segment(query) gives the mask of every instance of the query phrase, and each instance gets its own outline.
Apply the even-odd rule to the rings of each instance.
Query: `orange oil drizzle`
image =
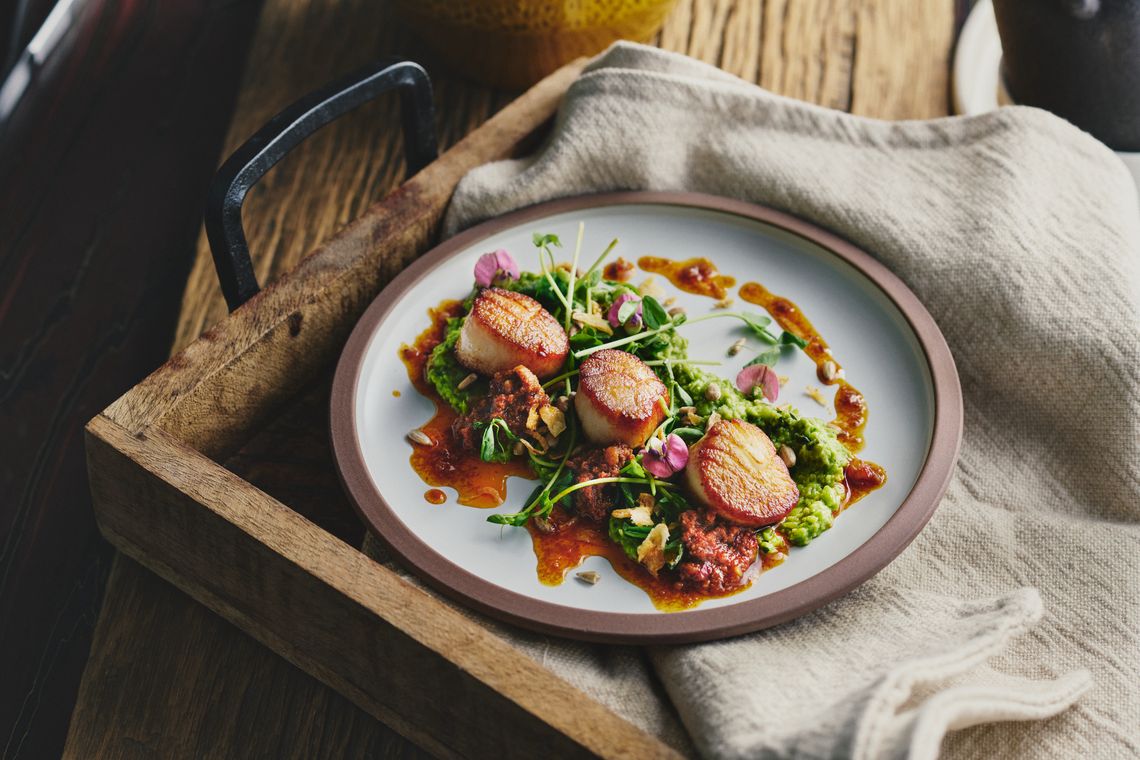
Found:
[[[603,270],[603,277],[607,280],[619,282],[626,282],[631,278],[632,272],[635,267],[633,263],[619,257],[614,261],[606,265]]]
[[[837,417],[829,424],[838,431],[837,437],[852,454],[858,453],[864,446],[864,433],[868,417],[868,411],[865,397],[843,377],[837,377],[829,381],[824,371],[824,364],[829,361],[833,362],[837,372],[842,369],[826,343],[797,305],[788,299],[773,294],[756,282],[747,282],[741,288],[739,294],[742,299],[765,309],[783,329],[807,341],[804,351],[816,364],[818,380],[823,384],[837,386],[834,402]],[[846,499],[843,507],[849,506],[886,483],[886,474],[881,466],[854,457],[846,470]]]
[[[403,345],[399,352],[411,382],[419,392],[433,401],[436,409],[434,416],[420,428],[432,441],[432,446],[414,445],[410,463],[419,476],[430,486],[453,488],[458,492],[458,503],[468,506],[487,508],[499,506],[505,499],[507,478],[512,475],[533,479],[533,474],[525,461],[516,459],[505,463],[483,462],[476,453],[465,451],[452,434],[452,424],[458,415],[436,392],[424,377],[424,369],[432,349],[444,339],[447,320],[462,313],[461,303],[457,301],[444,301],[437,307],[429,310],[431,325],[419,335],[411,346]]]
[[[693,258],[682,261],[675,261],[659,257],[646,256],[638,259],[637,266],[646,271],[665,276],[673,285],[681,290],[692,294],[706,296],[718,299],[724,299],[728,289],[735,285],[735,278],[720,274],[714,264],[707,258]]]

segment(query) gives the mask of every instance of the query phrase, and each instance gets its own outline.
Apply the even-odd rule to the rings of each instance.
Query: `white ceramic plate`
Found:
[[[346,487],[365,520],[428,581],[486,611],[535,628],[583,638],[633,640],[695,640],[758,628],[800,614],[852,587],[887,564],[925,524],[946,486],[962,430],[960,394],[950,355],[932,320],[905,286],[866,254],[802,221],[748,204],[694,195],[622,194],[566,200],[528,209],[470,230],[426,255],[385,289],[358,326],[339,365],[333,395],[333,443]],[[539,582],[529,533],[485,522],[491,511],[458,505],[453,491],[442,506],[425,502],[426,485],[408,463],[412,447],[403,435],[429,420],[435,406],[412,387],[398,353],[430,324],[428,310],[444,299],[462,299],[470,291],[474,261],[485,252],[505,247],[526,271],[539,268],[532,233],[555,233],[565,241],[575,240],[579,221],[585,223],[584,259],[591,260],[616,236],[621,241],[614,254],[632,261],[647,254],[678,260],[705,255],[740,285],[751,280],[796,303],[830,346],[848,381],[865,395],[869,412],[862,458],[878,463],[887,471],[888,482],[839,516],[833,528],[758,578],[741,594],[706,601],[692,611],[664,613],[656,609],[645,592],[618,576],[603,557],[589,557],[580,569],[596,570],[603,579],[594,587],[568,580],[555,588]],[[689,358],[725,362],[708,370],[729,379],[762,347],[755,339],[737,357],[726,357],[726,348],[744,334],[737,319],[717,319],[681,328],[690,343]],[[819,386],[813,361],[799,351],[786,353],[777,370],[791,377],[779,396],[806,415],[831,420],[833,389],[823,388],[829,406],[823,407],[803,393],[807,385]],[[682,293],[658,275],[657,280],[693,317],[713,310],[713,299]],[[513,477],[500,513],[520,511],[535,482]],[[734,310],[763,311],[737,298]],[[650,275],[636,271],[634,284]]]

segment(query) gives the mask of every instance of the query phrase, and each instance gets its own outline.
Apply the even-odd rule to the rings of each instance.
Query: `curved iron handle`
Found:
[[[408,177],[413,175],[437,157],[431,84],[427,74],[421,66],[410,61],[390,59],[369,66],[300,99],[276,115],[228,158],[215,175],[208,192],[204,218],[207,236],[224,296],[232,312],[259,291],[242,224],[241,209],[246,194],[271,168],[304,139],[331,121],[390,90],[399,88]]]

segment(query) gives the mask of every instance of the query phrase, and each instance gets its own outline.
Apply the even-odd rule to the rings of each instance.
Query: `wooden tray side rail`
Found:
[[[299,266],[204,335],[93,419],[87,427],[88,464],[97,517],[104,535],[123,551],[403,734],[437,755],[668,757],[676,753],[524,655],[488,629],[327,532],[217,463],[235,450],[303,386],[331,366],[359,314],[391,278],[431,245],[455,183],[473,166],[507,156],[548,121],[582,64],[572,64],[538,84],[306,258]]]

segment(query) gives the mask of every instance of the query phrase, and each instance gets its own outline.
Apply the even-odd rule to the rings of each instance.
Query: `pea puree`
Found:
[[[704,372],[698,368],[681,364],[673,367],[674,376],[692,398],[699,414],[705,417],[714,411],[725,419],[744,419],[763,429],[776,447],[787,445],[796,453],[796,463],[789,471],[799,490],[799,501],[778,527],[790,543],[800,546],[806,545],[833,525],[833,517],[842,507],[844,471],[852,456],[837,438],[836,431],[819,419],[802,417],[793,410],[777,407],[765,400],[748,398],[727,381]],[[712,401],[706,395],[708,385],[716,383],[720,391],[719,399]]]

